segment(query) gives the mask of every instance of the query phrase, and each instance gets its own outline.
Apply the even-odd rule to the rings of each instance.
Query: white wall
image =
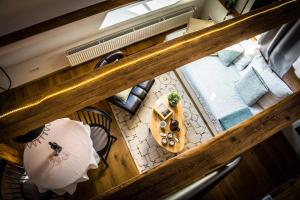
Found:
[[[79,9],[101,2],[106,0],[0,0],[0,21],[1,27],[0,32],[0,36],[12,32],[16,31],[47,20]]]
[[[112,27],[106,28],[100,31],[99,27],[103,20],[106,13],[101,13],[57,28],[56,28],[13,43],[0,48],[0,65],[4,67],[12,79],[12,88],[41,77],[58,70],[70,66],[65,56],[65,51],[103,36],[140,22],[142,20],[146,20],[152,16],[143,16],[137,19],[118,24]],[[191,0],[182,0],[179,5],[185,6],[185,3],[192,3],[201,6],[204,1],[200,0],[195,1]],[[6,85],[7,81],[0,76],[0,85]],[[160,15],[167,11],[161,10],[155,11],[156,15]]]
[[[204,5],[203,5],[201,14],[201,18],[206,19],[211,18],[213,21],[218,23],[223,21],[226,16],[228,12],[226,8],[221,4],[219,0],[208,0],[210,1],[205,1]]]
[[[102,13],[86,18],[42,33],[5,46],[0,48],[0,65],[4,67],[13,80],[12,87],[15,87],[24,83],[35,79],[68,66],[70,66],[65,56],[65,51],[76,46],[88,41],[92,38],[96,38],[99,33],[98,27],[104,18],[105,13]],[[0,81],[0,85],[4,84]],[[37,71],[33,69],[38,68]]]

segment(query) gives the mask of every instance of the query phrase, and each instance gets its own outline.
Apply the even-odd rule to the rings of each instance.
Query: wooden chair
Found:
[[[116,141],[118,139],[117,138],[111,135],[110,132],[110,128],[112,119],[110,115],[104,111],[98,110],[94,108],[90,107],[87,107],[77,112],[77,114],[78,120],[84,123],[89,125],[91,129],[91,138],[93,142],[93,146],[102,160],[106,166],[106,169],[108,166],[107,159],[112,143]]]
[[[58,197],[52,192],[50,191],[44,193],[40,193],[35,185],[31,183],[25,172],[25,170],[22,166],[16,165],[10,163],[5,160],[1,160],[0,166],[1,178],[0,187],[1,185],[0,198],[0,199],[7,200],[27,199],[43,200],[54,199]]]

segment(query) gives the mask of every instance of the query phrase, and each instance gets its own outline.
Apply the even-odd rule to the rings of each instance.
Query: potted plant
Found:
[[[180,101],[180,97],[177,92],[171,92],[168,96],[168,101],[171,107],[176,107],[177,103]]]

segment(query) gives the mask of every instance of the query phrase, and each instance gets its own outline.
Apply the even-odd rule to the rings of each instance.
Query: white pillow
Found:
[[[231,65],[235,59],[236,60],[244,51],[244,50],[241,45],[237,44],[231,46],[219,51],[218,54],[218,56],[223,65],[227,67]]]
[[[293,93],[285,83],[273,72],[266,62],[261,54],[256,56],[255,56],[252,61],[249,65],[248,67],[253,67],[258,74],[263,80],[268,88],[271,94],[280,99],[281,99]]]
[[[208,27],[214,25],[214,22],[211,20],[205,20],[193,18],[190,18],[188,23],[187,25],[187,29],[186,33],[189,34],[187,33],[192,33]]]
[[[236,68],[240,70],[241,71],[245,69],[251,62],[256,55],[261,53],[259,51],[258,49],[257,49],[255,44],[250,40],[245,40],[239,43],[242,47],[243,47],[244,51],[233,63],[235,64]]]
[[[121,102],[125,104],[130,94],[132,88],[129,88],[119,93],[115,94],[115,95]]]

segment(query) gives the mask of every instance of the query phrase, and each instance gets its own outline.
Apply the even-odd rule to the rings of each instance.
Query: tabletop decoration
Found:
[[[47,143],[50,145],[51,149],[55,150],[54,151],[54,155],[57,156],[58,156],[58,154],[62,151],[62,147],[57,144],[58,143],[52,142]]]
[[[176,107],[176,106],[180,100],[181,99],[177,92],[171,92],[168,96],[168,101],[171,107]]]
[[[50,142],[47,144],[49,144],[51,149],[53,150],[53,154],[51,154],[49,158],[49,162],[51,167],[52,168],[56,166],[59,166],[63,160],[67,160],[69,158],[70,154],[67,152],[62,152],[62,147],[60,146],[55,142]]]
[[[178,120],[174,119],[171,118],[170,125],[170,130],[173,131],[179,132],[180,131],[179,124]]]

